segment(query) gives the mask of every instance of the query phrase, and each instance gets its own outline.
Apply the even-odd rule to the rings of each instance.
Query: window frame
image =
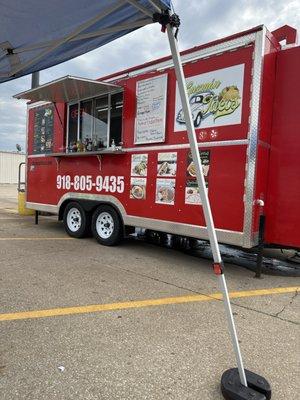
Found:
[[[69,123],[70,107],[78,103],[77,129],[77,141],[79,140],[80,130],[80,111],[81,103],[85,101],[92,100],[92,110],[93,120],[91,138],[95,132],[96,107],[96,100],[103,97],[107,96],[108,98],[107,126],[107,130],[106,135],[107,144],[105,148],[107,149],[111,148],[110,141],[110,137],[111,115],[111,96],[115,94],[121,93],[123,94],[122,113],[121,117],[123,122],[124,103],[124,90],[117,89],[106,94],[100,96],[83,98],[79,100],[70,102],[67,103],[67,116],[66,139],[66,154],[69,150]],[[121,139],[123,139],[123,123],[122,124],[121,135]]]

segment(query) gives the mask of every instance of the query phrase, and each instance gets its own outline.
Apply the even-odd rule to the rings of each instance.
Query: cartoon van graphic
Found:
[[[211,90],[206,92],[192,95],[189,100],[194,124],[195,127],[199,127],[202,120],[210,115],[211,113],[209,110],[209,105],[211,101],[215,94]],[[179,124],[185,124],[184,114],[181,108],[177,115],[176,120]]]

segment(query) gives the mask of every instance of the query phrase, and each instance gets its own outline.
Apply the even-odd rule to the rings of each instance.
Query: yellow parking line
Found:
[[[6,238],[0,238],[0,240],[4,241],[7,240],[7,241],[10,240],[74,240],[74,238],[68,237],[42,237],[42,236],[38,238],[31,237],[21,238],[16,237]]]
[[[0,210],[4,210],[6,212],[13,213],[14,214],[18,214],[18,210],[17,209],[5,208]]]
[[[39,318],[60,316],[65,315],[80,314],[118,310],[127,309],[176,304],[180,304],[206,301],[219,300],[223,298],[220,292],[208,295],[193,295],[163,298],[142,300],[138,301],[131,301],[116,303],[81,306],[50,309],[0,314],[0,321],[6,321]],[[230,292],[230,298],[240,298],[288,293],[292,293],[300,290],[300,287],[287,287],[283,288],[273,288],[244,291]]]

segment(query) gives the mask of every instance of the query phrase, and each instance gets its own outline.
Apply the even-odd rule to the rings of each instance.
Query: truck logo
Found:
[[[193,94],[189,99],[192,116],[195,128],[198,128],[203,120],[212,114],[214,122],[218,118],[233,113],[239,106],[241,97],[237,86],[231,85],[233,86],[228,86],[222,89],[220,93],[216,94],[212,91],[208,91],[203,93]],[[177,115],[176,120],[179,124],[185,124],[184,114],[181,108]]]
[[[186,78],[186,85],[193,121],[195,128],[206,128],[218,126],[232,125],[241,123],[244,76],[244,64],[240,64],[192,76]],[[174,126],[174,131],[182,131],[186,129],[185,124],[185,119],[177,86],[176,91]]]

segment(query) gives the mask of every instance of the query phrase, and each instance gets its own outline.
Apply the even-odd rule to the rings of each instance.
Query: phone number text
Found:
[[[113,193],[124,193],[124,176],[104,176],[98,175],[94,181],[92,175],[75,175],[73,178],[69,175],[58,175],[56,181],[56,187],[57,189],[81,191],[91,191],[94,189],[99,192],[103,191]]]

